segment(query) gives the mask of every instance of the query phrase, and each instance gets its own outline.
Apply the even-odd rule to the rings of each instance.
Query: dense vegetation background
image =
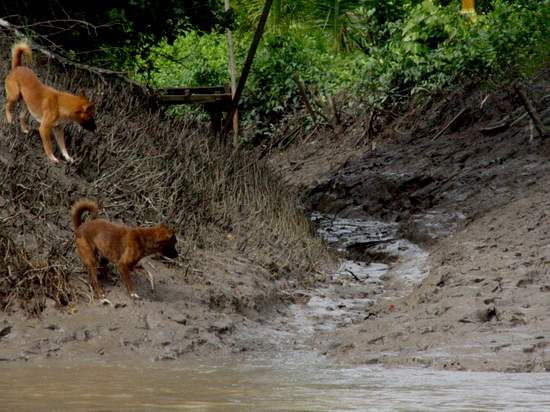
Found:
[[[264,36],[242,102],[245,127],[253,124],[256,135],[268,136],[272,127],[302,105],[293,75],[297,75],[306,85],[315,107],[322,108],[331,97],[344,95],[350,106],[388,107],[408,99],[470,82],[501,82],[511,78],[530,74],[547,60],[550,48],[550,0],[477,0],[478,17],[473,21],[461,17],[460,0],[275,0]],[[260,0],[232,0],[233,11],[226,14],[222,0],[140,0],[80,2],[61,0],[37,3],[26,0],[4,0],[0,6],[0,16],[34,33],[35,41],[60,46],[73,58],[129,72],[131,76],[152,87],[225,85],[229,82],[225,30],[230,27],[234,32],[238,66],[242,65],[264,2]],[[187,108],[177,114],[196,116],[198,111]]]

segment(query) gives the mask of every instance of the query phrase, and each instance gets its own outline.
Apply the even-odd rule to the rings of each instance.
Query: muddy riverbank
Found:
[[[550,305],[548,264],[550,257],[550,218],[547,212],[550,205],[550,147],[548,140],[533,135],[525,111],[510,88],[489,92],[474,88],[451,95],[424,109],[413,109],[388,124],[384,130],[385,141],[371,146],[363,152],[335,145],[331,139],[320,139],[301,152],[277,154],[277,163],[289,182],[302,190],[310,209],[342,218],[370,220],[378,219],[396,226],[400,236],[419,245],[428,252],[426,277],[418,282],[403,282],[397,275],[401,262],[394,259],[384,281],[386,291],[361,318],[339,328],[337,333],[318,332],[315,345],[320,351],[345,363],[362,363],[395,366],[409,365],[461,370],[544,371],[549,369],[550,321],[546,315]],[[525,86],[547,125],[550,119],[546,104],[550,85],[542,75]],[[323,163],[323,175],[312,173],[314,163]],[[500,125],[508,116],[517,121],[510,127]],[[368,256],[370,248],[363,246],[363,253]],[[451,122],[460,110],[464,114]]]
[[[351,365],[415,366],[474,371],[546,371],[549,367],[550,322],[545,315],[550,305],[550,238],[549,195],[550,147],[548,140],[532,135],[528,117],[510,87],[488,92],[475,86],[404,111],[398,116],[379,118],[366,141],[364,112],[335,130],[327,129],[296,142],[284,151],[266,155],[271,170],[262,162],[249,162],[257,153],[233,153],[228,161],[224,147],[204,138],[200,129],[189,128],[143,108],[145,102],[121,92],[122,84],[105,82],[92,73],[85,75],[42,57],[41,76],[65,89],[74,86],[75,78],[97,93],[101,130],[93,138],[72,127],[69,148],[77,158],[75,165],[47,165],[36,133],[30,137],[7,125],[0,134],[0,244],[3,257],[0,326],[1,362],[38,362],[46,359],[129,362],[137,358],[154,362],[168,362],[221,354],[309,352]],[[101,279],[109,300],[103,303],[92,299],[84,268],[75,254],[68,212],[73,201],[82,196],[101,198],[103,217],[135,225],[170,222],[177,227],[181,256],[175,261],[152,259],[145,266],[156,278],[153,291],[144,275],[134,275],[142,301],[132,301],[126,294],[115,271]],[[547,73],[543,73],[524,86],[546,124],[550,124]],[[331,255],[311,229],[315,226],[332,249]],[[122,106],[108,96],[126,95]],[[124,118],[127,127],[121,131],[118,117]],[[14,270],[20,268],[26,284]],[[9,68],[0,64],[0,75]]]

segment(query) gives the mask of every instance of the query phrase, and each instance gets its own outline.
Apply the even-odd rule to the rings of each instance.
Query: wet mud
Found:
[[[411,108],[408,113],[388,123],[385,129],[385,140],[358,153],[356,148],[337,147],[332,140],[320,137],[316,147],[303,155],[303,169],[298,154],[278,154],[278,166],[289,182],[303,191],[304,200],[311,210],[333,216],[337,224],[335,228],[322,230],[329,239],[344,219],[367,222],[378,219],[395,229],[390,238],[405,239],[423,250],[412,260],[418,263],[424,260],[422,275],[405,282],[396,275],[408,265],[402,258],[385,260],[372,245],[351,246],[357,239],[352,230],[346,249],[355,257],[389,267],[390,276],[383,275],[382,290],[369,308],[333,333],[319,331],[314,346],[327,355],[345,363],[381,364],[387,366],[415,366],[457,370],[544,371],[550,368],[547,348],[550,341],[550,322],[545,314],[550,304],[548,282],[548,252],[550,221],[547,211],[550,204],[550,146],[548,140],[533,134],[525,111],[511,89],[504,88],[489,92],[472,86],[421,109]],[[550,85],[543,73],[525,86],[545,124],[550,124],[550,113],[547,106]],[[310,172],[314,162],[328,164],[330,158],[336,163],[320,176]],[[518,120],[512,126],[495,131],[491,126],[508,116]],[[467,115],[440,133],[463,106]],[[362,283],[360,276],[353,277],[351,268],[347,281],[354,282],[353,289]],[[376,234],[376,227],[367,231]]]

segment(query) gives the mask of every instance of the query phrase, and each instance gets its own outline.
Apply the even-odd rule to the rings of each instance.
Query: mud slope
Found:
[[[144,91],[118,76],[75,66],[35,50],[33,68],[44,82],[61,89],[76,92],[82,87],[97,107],[98,132],[92,135],[75,126],[66,127],[68,152],[77,159],[74,164],[53,165],[46,160],[37,131],[24,136],[18,126],[8,125],[2,116],[0,134],[0,330],[1,360],[32,359],[47,356],[70,358],[74,356],[93,358],[130,356],[134,353],[149,359],[174,359],[191,352],[232,351],[247,350],[246,342],[235,346],[231,338],[243,326],[253,323],[293,297],[288,291],[295,284],[307,281],[307,272],[325,253],[322,244],[311,236],[309,224],[295,198],[288,196],[276,177],[265,167],[212,141],[207,130],[199,126],[166,119],[151,107]],[[75,254],[69,212],[74,201],[84,196],[99,200],[101,217],[133,225],[149,225],[164,222],[177,230],[180,257],[174,261],[149,259],[144,266],[155,278],[155,291],[151,290],[146,277],[138,274],[134,276],[142,300],[134,302],[127,296],[117,273],[110,269],[102,280],[109,302],[104,305],[93,299],[84,267]],[[9,68],[9,52],[14,39],[9,31],[0,31],[0,79],[4,78]],[[3,93],[0,106],[5,104]]]
[[[318,346],[325,352],[346,362],[381,363],[387,365],[416,365],[458,369],[520,371],[545,370],[550,368],[547,348],[550,343],[550,321],[547,315],[550,308],[550,215],[550,140],[540,138],[529,125],[529,118],[511,87],[489,92],[471,86],[423,109],[413,109],[388,124],[380,133],[387,137],[376,149],[353,155],[334,167],[331,172],[312,178],[311,170],[303,170],[300,163],[328,162],[332,154],[321,146],[302,159],[295,153],[291,155],[294,168],[288,179],[305,186],[305,199],[311,209],[340,217],[375,218],[398,223],[403,236],[428,248],[430,255],[426,278],[418,285],[396,285],[388,278],[388,288],[393,291],[378,302],[365,319],[340,331],[337,337],[325,335],[319,337]],[[548,72],[544,72],[523,85],[546,124],[550,125]],[[501,120],[513,125],[500,127]]]

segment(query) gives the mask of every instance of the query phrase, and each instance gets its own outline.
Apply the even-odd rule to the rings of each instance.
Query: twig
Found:
[[[372,126],[372,122],[375,114],[375,109],[372,109],[369,114],[364,133],[355,141],[354,146],[357,146],[360,142],[366,138],[367,140],[370,138]]]
[[[432,139],[432,141],[435,140],[445,132],[460,116],[464,113],[466,109],[464,108],[462,108],[457,115],[454,116],[448,124],[443,127]]]
[[[340,124],[341,122],[339,114],[333,99],[330,95],[326,97],[328,98],[327,99],[329,104],[332,110],[333,117],[333,121],[332,123],[334,128]]]
[[[480,104],[480,109],[483,108],[484,105],[490,96],[490,94],[487,94],[482,100]]]
[[[362,280],[354,273],[349,269],[346,269],[346,273],[347,272],[353,276],[356,281],[361,282]]]
[[[528,115],[528,114],[529,113],[525,112],[509,124],[510,128],[511,127],[520,121]]]

